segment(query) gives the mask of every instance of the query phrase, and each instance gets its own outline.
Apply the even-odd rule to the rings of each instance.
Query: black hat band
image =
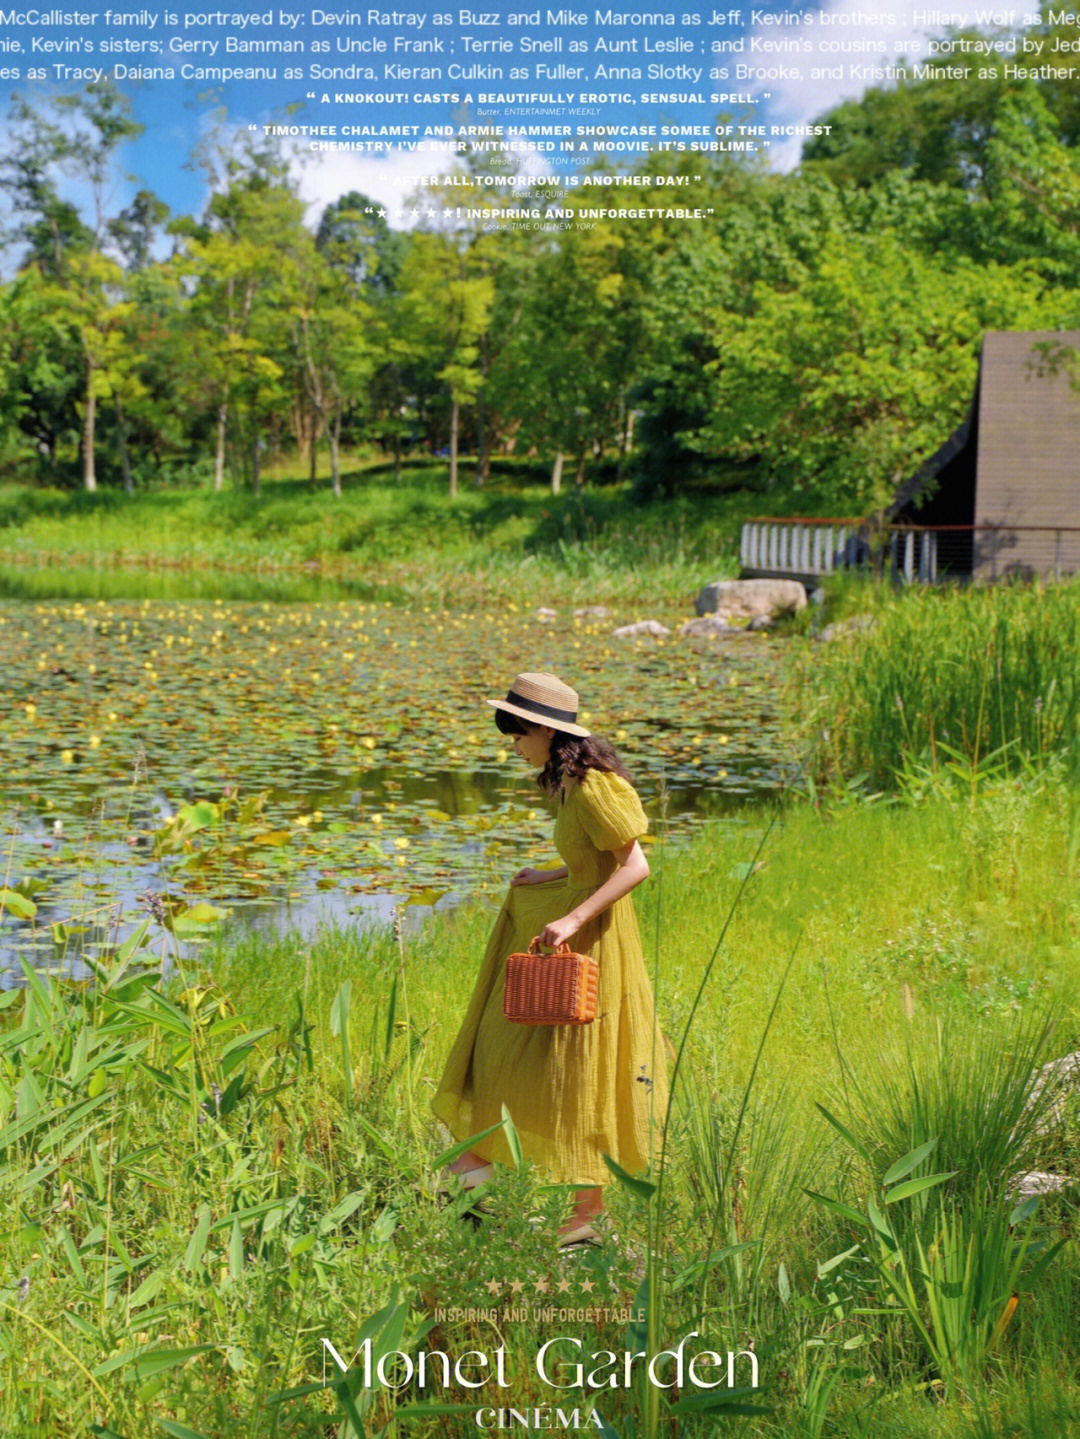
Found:
[[[511,689],[506,696],[506,702],[514,704],[529,711],[545,717],[575,724],[577,720],[577,710],[573,711],[555,708],[525,697],[521,696]]]

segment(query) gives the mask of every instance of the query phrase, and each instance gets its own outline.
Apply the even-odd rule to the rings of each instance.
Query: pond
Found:
[[[520,670],[550,670],[568,678],[582,694],[582,721],[614,741],[636,780],[656,835],[680,843],[707,817],[736,814],[776,789],[785,760],[778,692],[782,676],[782,642],[758,636],[722,641],[613,639],[613,626],[639,616],[575,617],[569,610],[544,624],[531,609],[453,613],[342,599],[300,603],[219,597],[204,599],[0,599],[0,816],[5,821],[0,863],[0,985],[14,983],[20,954],[37,966],[86,974],[85,960],[111,954],[136,931],[191,948],[218,927],[295,927],[389,919],[405,903],[413,916],[481,891],[500,891],[521,864],[554,861],[549,814],[529,772],[497,731],[483,698],[501,696]]]

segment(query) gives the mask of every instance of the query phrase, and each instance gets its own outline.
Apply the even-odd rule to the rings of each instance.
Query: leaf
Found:
[[[92,1373],[97,1378],[128,1365],[130,1372],[124,1375],[125,1380],[139,1382],[187,1362],[196,1355],[214,1350],[218,1347],[212,1343],[176,1349],[156,1349],[151,1346],[138,1351],[126,1351],[114,1356],[97,1367]]]
[[[203,1205],[200,1209],[195,1229],[186,1247],[182,1263],[189,1273],[193,1273],[201,1267],[206,1244],[210,1232],[212,1217],[209,1206]]]
[[[31,919],[37,914],[37,905],[31,899],[11,888],[0,888],[0,914],[6,911],[17,918],[26,919]]]
[[[214,823],[220,815],[218,806],[208,801],[200,801],[183,807],[177,812],[176,819],[183,823],[192,831],[197,831]]]
[[[604,1152],[603,1157],[605,1163],[609,1169],[621,1183],[633,1193],[646,1200],[650,1200],[656,1191],[656,1185],[647,1180],[632,1176],[628,1173],[609,1155]]]
[[[830,1125],[869,1163],[870,1156],[863,1144],[837,1119],[822,1105],[815,1101],[815,1106],[821,1113]]]
[[[808,1196],[823,1204],[834,1212],[862,1228],[869,1228],[870,1224],[866,1216],[853,1208],[841,1202],[805,1188],[801,1191]]]
[[[162,1431],[176,1439],[209,1439],[209,1437],[199,1431],[194,1430],[173,1420],[157,1418],[155,1422]]]
[[[938,1143],[936,1136],[895,1162],[885,1174],[882,1181],[883,1187],[890,1185],[901,1179],[909,1173],[931,1153]]]
[[[883,1196],[883,1202],[889,1204],[911,1196],[943,1183],[960,1171],[950,1171],[942,1173],[926,1176],[907,1181],[887,1191]]]
[[[523,1155],[519,1139],[508,1109],[504,1103],[501,1108],[503,1126],[507,1141],[513,1160],[515,1168],[521,1168],[523,1164]]]

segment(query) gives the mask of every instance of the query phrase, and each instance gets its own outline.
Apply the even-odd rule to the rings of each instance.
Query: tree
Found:
[[[45,276],[59,326],[68,325],[79,338],[83,373],[82,398],[83,483],[88,492],[96,489],[96,423],[98,398],[108,391],[109,380],[99,373],[108,347],[102,337],[113,328],[120,268],[100,252],[109,230],[106,203],[118,148],[143,130],[129,116],[129,100],[109,82],[89,84],[81,94],[57,98],[51,114],[36,110],[18,96],[13,96],[9,149],[0,166],[15,220],[14,235],[29,245],[23,262]],[[92,215],[89,225],[58,192],[58,176],[75,172],[90,188]]]

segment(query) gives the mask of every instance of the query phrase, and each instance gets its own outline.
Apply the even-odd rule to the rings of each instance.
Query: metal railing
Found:
[[[855,519],[764,517],[744,522],[739,553],[743,570],[748,576],[814,579],[847,569],[874,568],[891,573],[905,583],[933,583],[941,579],[971,577],[982,581],[1009,578],[1059,578],[1080,572],[1080,528],[1071,526],[991,524],[934,526],[896,525],[876,527]]]

